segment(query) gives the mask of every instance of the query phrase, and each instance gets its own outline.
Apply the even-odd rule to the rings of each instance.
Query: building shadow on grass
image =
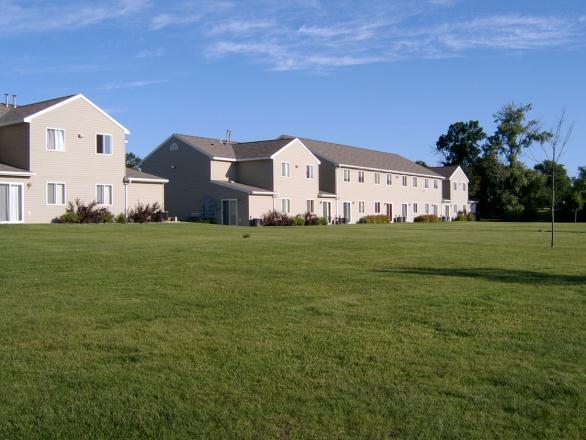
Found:
[[[499,282],[540,285],[582,285],[586,287],[586,276],[580,275],[567,275],[546,273],[533,271],[515,270],[499,268],[472,268],[468,269],[448,268],[391,268],[389,269],[381,269],[374,271],[379,273],[435,276],[456,277],[480,279]]]

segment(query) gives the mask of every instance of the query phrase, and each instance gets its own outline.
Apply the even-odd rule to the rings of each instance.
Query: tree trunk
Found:
[[[555,160],[552,165],[552,189],[551,212],[551,248],[555,247],[554,246],[554,236],[555,214]],[[555,153],[555,148],[554,150],[554,155]]]

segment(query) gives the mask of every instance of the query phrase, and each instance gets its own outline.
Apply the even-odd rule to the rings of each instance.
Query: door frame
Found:
[[[346,224],[347,224],[351,223],[352,219],[352,202],[350,201],[343,201],[342,203],[343,213],[344,217],[343,218],[347,220]],[[350,208],[349,209],[349,216],[347,219],[345,216],[345,205],[348,204]]]
[[[15,221],[0,221],[0,224],[20,224],[24,223],[25,210],[24,197],[24,183],[20,182],[0,181],[0,184],[4,185],[8,185],[9,209],[10,210],[10,190],[11,186],[20,186],[21,191],[20,192],[20,200],[21,216],[21,220]],[[10,211],[8,213],[8,218],[10,218]]]
[[[386,202],[384,203],[385,207],[385,213],[389,219],[389,220],[392,224],[393,220],[393,212],[394,210],[393,203],[389,202]],[[388,206],[390,206],[391,210],[391,216],[388,216]]]
[[[229,223],[227,224],[224,223],[224,203],[225,201],[230,202],[235,202],[235,219],[236,221],[234,225],[237,226],[238,224],[238,199],[237,199],[231,198],[233,199],[221,199],[221,217],[222,225],[226,225],[231,226]]]
[[[323,215],[330,224],[332,220],[332,202],[330,201],[322,201],[322,215],[325,214],[324,211],[325,206],[328,206],[328,214],[327,216]]]

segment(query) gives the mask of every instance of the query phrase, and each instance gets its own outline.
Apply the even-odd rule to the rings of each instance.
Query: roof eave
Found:
[[[155,178],[135,177],[127,177],[127,181],[131,183],[135,182],[140,183],[169,183],[168,179],[159,178],[159,179]]]

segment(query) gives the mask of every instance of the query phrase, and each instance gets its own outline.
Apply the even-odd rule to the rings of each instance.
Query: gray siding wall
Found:
[[[237,172],[237,181],[241,183],[269,190],[274,190],[273,165],[273,161],[269,159],[265,160],[239,162]]]
[[[13,125],[0,128],[0,162],[11,166],[28,170],[30,165],[30,151],[29,146],[30,132],[30,128],[28,123]]]
[[[322,158],[320,158],[321,165],[319,167],[319,187],[320,191],[322,191],[334,194],[336,193],[336,169],[335,165],[328,161]]]

